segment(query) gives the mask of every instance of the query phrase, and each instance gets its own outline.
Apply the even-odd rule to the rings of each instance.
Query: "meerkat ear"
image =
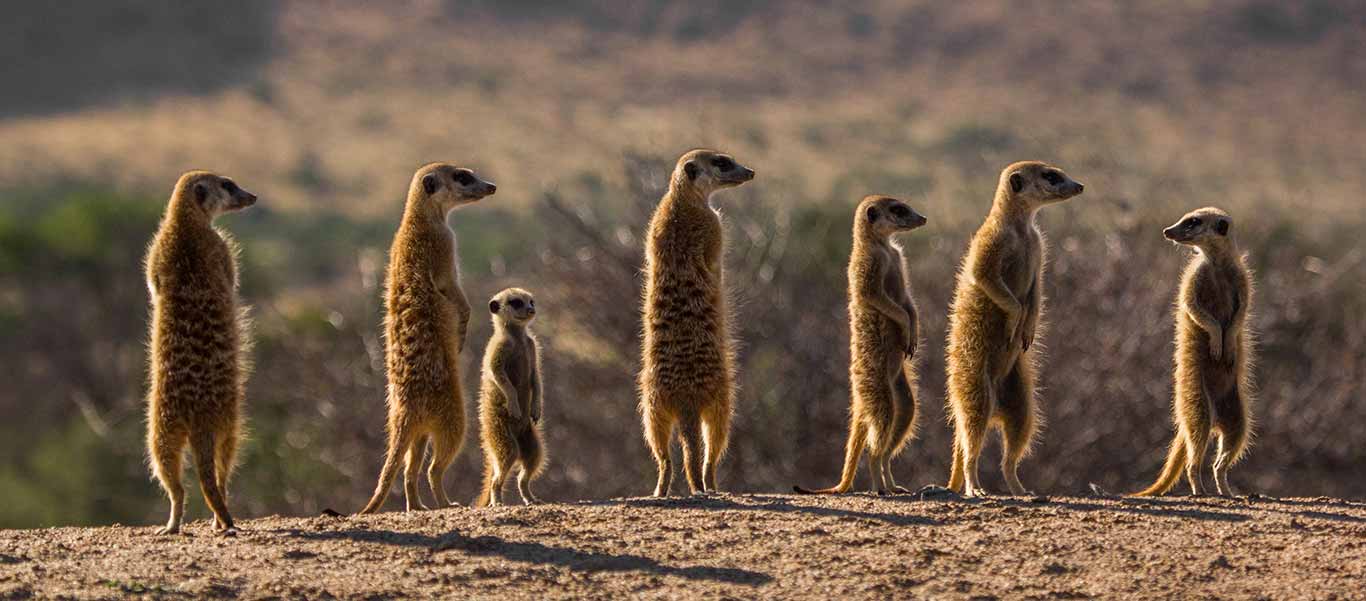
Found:
[[[489,304],[489,309],[491,314],[497,314],[500,309],[500,305],[499,301],[495,300],[491,300]]]
[[[879,215],[877,207],[868,207],[866,214],[867,219],[869,223],[877,222],[876,221]]]
[[[196,183],[193,187],[193,191],[196,202],[202,205],[207,200],[207,187],[202,183]]]
[[[434,194],[437,188],[437,178],[435,174],[429,173],[423,177],[422,182],[426,195],[430,195]]]
[[[684,164],[685,173],[689,181],[694,181],[697,177],[699,173],[699,169],[695,163],[691,161]]]
[[[1013,193],[1017,193],[1021,192],[1024,186],[1024,178],[1018,173],[1014,173],[1010,175],[1009,182]]]
[[[1223,236],[1227,236],[1230,226],[1229,220],[1220,219],[1216,220],[1215,229],[1219,235]]]

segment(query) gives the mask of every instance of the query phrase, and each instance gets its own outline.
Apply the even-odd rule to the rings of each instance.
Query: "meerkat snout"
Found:
[[[211,178],[204,178],[194,184],[192,188],[195,203],[211,217],[253,206],[257,201],[257,196],[243,189],[230,179],[226,178],[218,178],[217,183]]]
[[[899,232],[907,232],[923,226],[927,223],[927,218],[899,200],[891,197],[873,195],[865,199],[865,218],[874,231],[883,236],[887,236]]]
[[[1231,226],[1231,218],[1222,211],[1212,208],[1204,208],[1189,213],[1176,223],[1163,230],[1164,237],[1174,243],[1199,246],[1203,240],[1227,237]]]
[[[497,187],[494,183],[486,181],[475,175],[472,170],[448,165],[442,165],[427,172],[421,179],[422,187],[427,196],[433,198],[446,210],[481,200],[496,193]]]
[[[738,186],[754,179],[756,172],[752,169],[736,162],[731,156],[713,151],[692,151],[695,155],[680,163],[682,174],[689,183],[701,189],[712,190]]]
[[[510,322],[521,324],[526,324],[532,321],[536,315],[535,300],[526,295],[515,292],[508,292],[507,297],[500,301],[497,297],[489,302],[490,313]]]
[[[898,221],[902,227],[903,231],[909,231],[923,226],[927,224],[927,218],[904,204],[896,204],[889,210]]]

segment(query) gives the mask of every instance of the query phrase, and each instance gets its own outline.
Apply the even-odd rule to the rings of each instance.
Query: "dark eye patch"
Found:
[[[1185,225],[1189,227],[1193,227],[1201,225],[1201,219],[1196,217],[1191,217],[1186,220]]]
[[[1060,184],[1063,180],[1062,176],[1057,171],[1045,171],[1041,176],[1051,185],[1055,185]]]
[[[458,184],[467,186],[472,184],[474,180],[473,176],[466,172],[457,172],[457,173],[454,177],[454,179]]]
[[[715,157],[712,161],[713,166],[724,172],[729,171],[735,168],[735,164],[734,161],[726,157]]]
[[[224,180],[221,185],[224,190],[230,193],[235,193],[238,188],[236,184],[230,180]]]
[[[523,300],[518,298],[513,298],[515,299],[510,300],[508,304],[515,309],[519,309],[523,308],[525,304]]]
[[[892,214],[898,217],[905,217],[909,215],[909,210],[903,205],[894,205],[891,209]]]

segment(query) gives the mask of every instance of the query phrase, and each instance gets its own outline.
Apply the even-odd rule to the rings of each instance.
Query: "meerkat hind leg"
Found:
[[[531,491],[531,479],[539,472],[543,457],[543,452],[540,436],[534,428],[528,428],[518,440],[520,469],[517,481],[519,493],[524,503],[528,505],[540,503],[540,499]]]
[[[228,483],[235,461],[236,446],[238,440],[236,431],[231,431],[218,437],[214,455],[215,471],[220,492],[226,505],[229,497]],[[215,515],[215,529],[222,531],[225,527]]]
[[[656,410],[647,410],[644,417],[647,441],[657,463],[658,475],[657,485],[653,497],[667,497],[670,493],[673,471],[671,451],[671,441],[673,426],[673,419]]]
[[[191,436],[191,449],[195,458],[196,469],[200,482],[201,490],[206,502],[215,516],[214,522],[216,531],[224,534],[231,535],[236,533],[234,522],[227,508],[226,503],[218,484],[219,480],[215,465],[215,451],[216,447],[213,434],[209,432],[201,432]]]
[[[1023,486],[1018,477],[1018,464],[1028,450],[1034,427],[1034,419],[1031,395],[1027,380],[1023,370],[1028,369],[1021,358],[1003,381],[998,407],[1001,420],[1002,444],[1002,473],[1012,494],[1016,496],[1031,496],[1034,494]]]
[[[679,434],[682,450],[685,476],[692,494],[701,494],[706,492],[703,480],[703,468],[705,447],[702,436],[702,430],[700,416],[696,415],[684,415],[680,420]]]
[[[151,459],[155,473],[166,492],[171,503],[171,508],[167,524],[156,532],[160,535],[175,534],[180,533],[184,513],[185,491],[182,479],[183,473],[182,466],[184,447],[187,441],[187,436],[167,437],[154,435],[151,447]]]
[[[962,431],[960,432],[963,456],[964,497],[981,497],[989,494],[980,484],[978,467],[981,453],[993,411],[996,406],[996,393],[988,374],[988,370],[984,369],[980,376],[978,398],[968,400],[974,412],[963,416]]]
[[[531,489],[532,470],[523,465],[520,469],[518,476],[517,483],[519,493],[525,505],[531,505],[540,503],[539,498],[535,496]]]
[[[716,481],[717,466],[728,445],[729,421],[729,412],[718,410],[704,415],[703,426],[703,433],[706,452],[704,464],[703,484],[707,492],[719,492]]]
[[[889,437],[890,450],[887,455],[885,470],[890,492],[909,495],[911,491],[896,484],[890,466],[891,460],[906,443],[911,435],[915,417],[915,407],[913,395],[909,382],[903,370],[897,369],[897,375],[892,384],[892,389],[895,411]]]
[[[454,438],[452,433],[448,431],[433,435],[432,451],[427,472],[427,480],[435,501],[437,508],[449,507],[451,503],[444,487],[444,474],[458,452],[460,441]]]
[[[404,486],[406,507],[406,511],[424,510],[429,509],[421,498],[418,486],[421,469],[422,460],[428,437],[424,435],[418,437],[410,444],[405,455],[404,478]]]
[[[1216,492],[1221,496],[1226,496],[1231,497],[1237,495],[1232,490],[1227,481],[1227,474],[1231,457],[1229,452],[1226,449],[1226,436],[1221,434],[1218,440],[1215,456],[1212,467],[1212,473]]]
[[[1203,479],[1203,475],[1200,469],[1206,455],[1209,432],[1207,425],[1199,424],[1197,428],[1188,428],[1186,433],[1187,441],[1186,474],[1193,496],[1202,496],[1206,494]]]

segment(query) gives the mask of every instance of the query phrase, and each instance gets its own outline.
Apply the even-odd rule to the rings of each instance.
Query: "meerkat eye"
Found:
[[[535,302],[534,299],[528,301],[528,306],[532,308],[536,307],[535,306]]]
[[[462,171],[457,173],[454,177],[454,179],[458,184],[466,186],[470,185],[474,182],[474,178],[471,174]]]
[[[894,205],[891,209],[892,214],[898,217],[905,217],[909,214],[909,210],[903,205]]]
[[[510,300],[508,304],[513,308],[519,310],[523,308],[525,304],[522,299],[515,298]]]
[[[237,189],[237,185],[230,180],[224,180],[222,183],[222,188],[226,191],[230,193],[235,193]]]
[[[734,169],[735,165],[734,161],[726,157],[717,157],[712,160],[712,163],[715,167],[724,172]]]
[[[1186,226],[1193,227],[1201,225],[1201,218],[1192,217],[1186,220]]]
[[[1050,185],[1056,185],[1062,182],[1063,180],[1062,176],[1058,172],[1054,171],[1045,171],[1042,176]]]

